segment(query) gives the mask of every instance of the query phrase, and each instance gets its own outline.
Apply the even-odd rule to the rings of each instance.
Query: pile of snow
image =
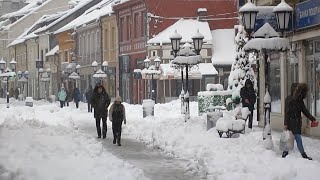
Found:
[[[180,100],[165,104],[155,104],[155,117],[142,118],[142,110],[141,105],[131,105],[125,104],[128,115],[127,120],[127,124],[124,128],[124,133],[143,142],[153,148],[160,149],[169,155],[190,160],[186,166],[187,172],[198,173],[208,179],[215,179],[224,180],[237,179],[244,180],[251,179],[274,180],[278,179],[287,180],[303,180],[307,179],[318,180],[318,174],[320,155],[320,141],[318,140],[303,137],[304,144],[308,154],[316,160],[310,161],[303,159],[297,149],[290,153],[288,157],[283,160],[277,144],[273,150],[265,150],[262,138],[262,130],[255,127],[253,131],[244,135],[241,134],[239,138],[220,138],[215,127],[206,132],[205,122],[206,118],[197,116],[197,103],[191,101],[190,106],[191,119],[184,123],[184,118],[180,113]],[[279,143],[280,133],[273,133],[273,141]],[[227,119],[228,113],[223,116]],[[255,120],[254,125],[258,124]]]
[[[3,112],[0,118],[0,165],[1,169],[0,174],[0,180],[16,179],[49,180],[61,179],[66,180],[110,179],[131,180],[138,180],[145,179],[142,171],[123,161],[117,158],[103,148],[102,142],[97,140],[92,134],[87,134],[80,131],[78,125],[79,123],[88,122],[92,125],[92,119],[87,116],[91,114],[86,113],[86,107],[83,103],[83,113],[78,110],[67,108],[59,109],[58,104],[40,105],[38,101],[35,108],[21,106],[13,101],[11,107],[7,108],[2,104],[0,104],[0,110]]]

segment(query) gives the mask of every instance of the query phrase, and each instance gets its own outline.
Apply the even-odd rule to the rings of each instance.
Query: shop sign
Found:
[[[295,10],[295,15],[296,17],[295,22],[296,28],[297,30],[306,28],[318,25],[320,25],[320,0],[309,0],[304,2],[303,2],[296,5]]]

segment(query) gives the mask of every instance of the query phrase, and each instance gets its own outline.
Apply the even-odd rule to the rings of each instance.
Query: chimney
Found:
[[[197,10],[198,20],[201,21],[205,21],[204,18],[205,20],[205,16],[207,16],[207,9],[205,8],[198,8]]]

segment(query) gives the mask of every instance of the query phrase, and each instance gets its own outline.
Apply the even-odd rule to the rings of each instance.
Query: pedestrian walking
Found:
[[[109,119],[112,123],[113,137],[114,137],[113,142],[113,144],[118,144],[118,146],[121,146],[121,139],[122,123],[126,124],[126,117],[125,108],[123,104],[122,105],[122,100],[120,96],[117,96],[114,102],[110,108],[109,115]]]
[[[64,105],[66,100],[67,94],[63,86],[62,86],[59,92],[58,93],[58,99],[60,102],[60,106],[62,109]]]
[[[70,92],[69,93],[68,89],[64,90],[66,91],[66,98],[64,106],[70,107],[69,106]]]
[[[93,91],[92,93],[93,89],[92,91],[92,86],[90,85],[87,90],[85,94],[85,95],[87,102],[88,108],[88,112],[92,112],[92,108],[91,103],[91,101],[90,103],[92,95]]]
[[[81,95],[79,89],[77,88],[75,88],[73,94],[73,99],[76,105],[76,108],[79,108],[79,103],[81,99]]]
[[[107,130],[107,125],[108,107],[110,105],[110,101],[111,101],[105,89],[102,85],[99,84],[94,88],[93,93],[91,100],[92,107],[94,108],[94,117],[96,120],[96,126],[98,137],[99,138],[101,138],[101,129],[100,124],[102,118],[103,127],[102,128],[102,135],[105,140],[106,136]]]
[[[307,156],[306,152],[304,151],[304,147],[302,142],[301,133],[302,122],[301,111],[309,120],[313,121],[317,121],[316,120],[310,113],[306,107],[304,103],[303,99],[305,99],[308,91],[308,87],[306,83],[299,83],[295,89],[292,98],[288,97],[285,103],[285,114],[284,125],[284,129],[287,130],[291,131],[293,135],[297,145],[298,149],[302,156],[302,157],[307,159],[312,160],[312,158]],[[282,155],[283,159],[284,158],[288,155],[288,150],[285,150]]]
[[[251,112],[249,116],[249,119],[248,126],[251,130],[252,128],[253,117],[254,105],[256,101],[256,94],[253,87],[253,82],[252,84],[251,80],[247,79],[245,82],[245,86],[241,88],[240,93],[240,94],[242,101],[242,107],[248,107],[249,111]]]

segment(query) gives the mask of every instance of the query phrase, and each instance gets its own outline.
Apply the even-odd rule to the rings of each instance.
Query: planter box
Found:
[[[203,92],[198,92],[198,112],[200,117],[202,114],[207,112],[209,107],[211,106],[215,107],[216,106],[222,106],[226,107],[227,110],[231,110],[233,109],[233,105],[232,103],[226,104],[226,101],[229,97],[231,100],[232,95],[232,91],[201,91]]]

